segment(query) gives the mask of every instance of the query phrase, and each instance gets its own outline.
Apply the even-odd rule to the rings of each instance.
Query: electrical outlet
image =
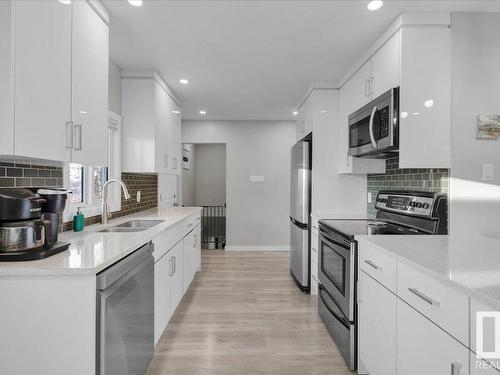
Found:
[[[485,181],[493,181],[494,177],[494,165],[492,164],[482,164],[482,180]]]
[[[137,200],[137,203],[141,202],[141,191],[138,191],[136,196]]]

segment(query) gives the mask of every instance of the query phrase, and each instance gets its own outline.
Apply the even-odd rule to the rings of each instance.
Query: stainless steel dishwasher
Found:
[[[97,275],[97,343],[96,374],[101,375],[143,375],[146,371],[149,364],[154,354],[154,272],[153,243],[148,243],[117,263],[108,268]]]

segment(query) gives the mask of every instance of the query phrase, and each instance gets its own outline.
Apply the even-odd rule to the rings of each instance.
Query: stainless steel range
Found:
[[[354,370],[357,364],[357,309],[356,302],[357,264],[357,246],[356,235],[374,235],[385,234],[389,235],[422,234],[447,234],[447,195],[428,192],[398,191],[380,191],[377,196],[375,207],[377,211],[376,219],[336,220],[319,220],[319,258],[318,262],[319,272],[319,313],[327,327],[350,368]]]

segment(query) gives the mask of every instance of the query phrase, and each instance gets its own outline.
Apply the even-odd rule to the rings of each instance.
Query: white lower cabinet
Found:
[[[155,247],[155,273],[154,277],[155,281],[155,307],[154,328],[155,344],[157,343],[180,302],[193,279],[195,272],[201,269],[201,243],[200,239],[201,233],[200,217],[196,216],[185,220],[177,226],[168,229],[153,240]]]
[[[154,302],[155,307],[154,326],[154,338],[155,344],[157,343],[164,330],[167,325],[170,318],[170,292],[171,286],[170,279],[170,275],[172,264],[171,258],[169,253],[167,253],[155,263],[154,270],[155,268],[154,283],[155,287],[154,294],[155,295]]]
[[[397,300],[397,373],[405,375],[441,375],[445,374],[460,375],[464,375],[469,374],[469,350],[455,339],[403,301]]]
[[[170,275],[170,315],[171,317],[174,313],[184,294],[184,274],[183,270],[184,266],[184,256],[183,241],[182,241],[175,245],[173,249],[168,252],[172,261],[172,269]]]
[[[199,225],[191,231],[184,239],[184,291],[187,291],[193,279],[195,274],[199,269],[200,265],[201,253],[201,226]]]
[[[358,320],[359,360],[368,371],[370,375],[396,375],[396,309],[397,297],[391,292],[368,275],[364,271],[360,271],[358,285]]]

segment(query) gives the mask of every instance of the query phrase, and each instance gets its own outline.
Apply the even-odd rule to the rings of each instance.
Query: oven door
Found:
[[[328,293],[339,308],[349,321],[354,322],[354,292],[355,284],[354,280],[355,272],[355,246],[352,242],[350,246],[340,244],[329,238],[320,229],[318,269],[319,267],[319,280]]]

